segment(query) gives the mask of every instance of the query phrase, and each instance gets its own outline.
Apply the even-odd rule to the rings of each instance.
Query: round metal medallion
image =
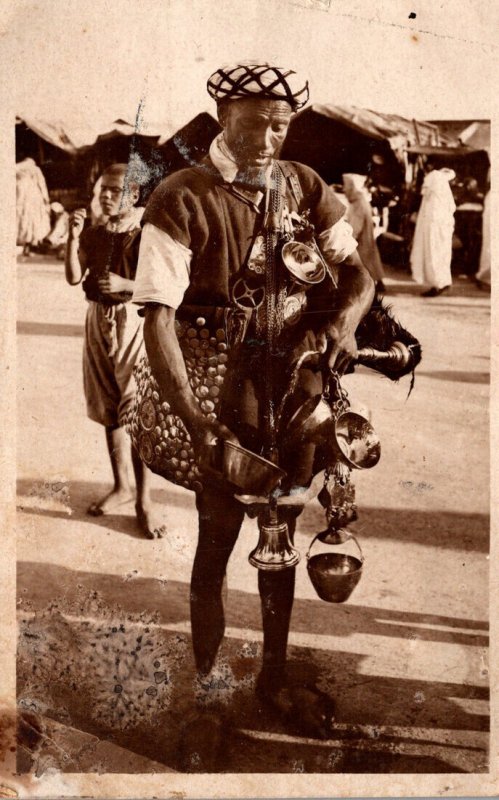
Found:
[[[152,430],[156,425],[156,412],[154,403],[151,398],[145,398],[140,405],[139,416],[142,427],[147,431]]]
[[[151,438],[149,434],[142,432],[139,438],[139,453],[142,460],[147,464],[151,464],[154,458],[154,447]]]

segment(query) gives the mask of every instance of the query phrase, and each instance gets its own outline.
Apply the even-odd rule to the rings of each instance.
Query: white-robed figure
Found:
[[[479,270],[476,274],[475,279],[478,286],[485,289],[491,285],[491,248],[490,225],[490,189],[485,196],[483,203],[482,231],[482,244],[480,257]]]
[[[422,201],[417,219],[411,254],[411,269],[414,280],[419,283],[431,287],[421,294],[426,297],[434,297],[450,290],[452,282],[451,268],[452,248],[452,239],[454,228],[455,201],[449,184],[455,177],[454,171],[446,168],[432,170],[426,175],[422,188]]]

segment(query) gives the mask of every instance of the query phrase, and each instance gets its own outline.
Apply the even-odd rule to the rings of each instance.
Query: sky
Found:
[[[121,117],[133,122],[140,106],[144,128],[158,122],[174,131],[202,110],[215,111],[205,89],[207,77],[220,65],[243,59],[267,60],[295,69],[310,80],[311,100],[320,103],[350,104],[421,119],[467,119],[491,117],[492,86],[499,50],[494,38],[499,26],[499,4],[493,0],[446,1],[422,0],[205,0],[47,0],[34,2],[4,0],[3,74],[14,74],[13,111],[27,115],[64,120],[110,121]]]

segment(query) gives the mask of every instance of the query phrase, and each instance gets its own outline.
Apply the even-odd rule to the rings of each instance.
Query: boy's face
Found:
[[[138,191],[128,186],[125,188],[125,176],[104,174],[102,178],[102,182],[99,197],[100,204],[103,212],[106,216],[112,217],[125,213],[133,207],[138,199]]]

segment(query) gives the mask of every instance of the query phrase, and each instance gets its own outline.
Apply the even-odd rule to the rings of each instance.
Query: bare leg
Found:
[[[111,513],[133,499],[133,492],[129,480],[129,459],[128,455],[129,449],[129,440],[124,428],[116,426],[105,426],[106,440],[113,474],[114,486],[112,491],[100,500],[91,504],[87,513],[93,516],[98,516]]]
[[[294,596],[295,580],[295,568],[288,568],[282,571],[270,572],[259,570],[258,575],[258,583],[261,602],[264,639],[263,650],[263,662],[260,680],[269,690],[281,687],[285,679],[287,642]],[[288,517],[287,521],[289,528],[290,539],[293,540],[296,523],[295,517]]]
[[[208,674],[214,664],[225,631],[224,596],[226,590],[225,577],[227,564],[235,543],[244,518],[244,508],[231,496],[208,488],[198,499],[199,527],[199,540],[193,567],[191,583],[191,617],[192,639],[196,666],[199,672],[204,675]]]
[[[157,509],[153,503],[150,495],[151,473],[141,459],[136,449],[132,445],[132,460],[136,483],[137,495],[135,508],[138,522],[141,530],[147,539],[161,538],[166,532],[166,526],[161,523]]]
[[[227,590],[225,574],[227,564],[244,517],[244,509],[231,495],[208,488],[197,499],[199,519],[199,539],[191,578],[191,618],[192,640],[196,667],[200,677],[208,676],[215,663],[216,657],[224,634],[225,624],[224,604]],[[205,705],[206,697],[201,695],[197,700],[197,710],[186,719],[183,729],[181,745],[181,758],[182,768],[189,772],[217,772],[219,760],[225,749],[228,736],[227,721],[219,706]]]
[[[294,595],[295,577],[295,567],[277,572],[259,572],[259,589],[261,598],[264,639],[263,666],[257,682],[257,691],[263,701],[307,735],[325,738],[331,735],[334,718],[334,701],[316,687],[315,679],[308,668],[300,675],[290,676],[286,671],[287,643]],[[287,515],[290,537],[293,542],[296,520]]]

